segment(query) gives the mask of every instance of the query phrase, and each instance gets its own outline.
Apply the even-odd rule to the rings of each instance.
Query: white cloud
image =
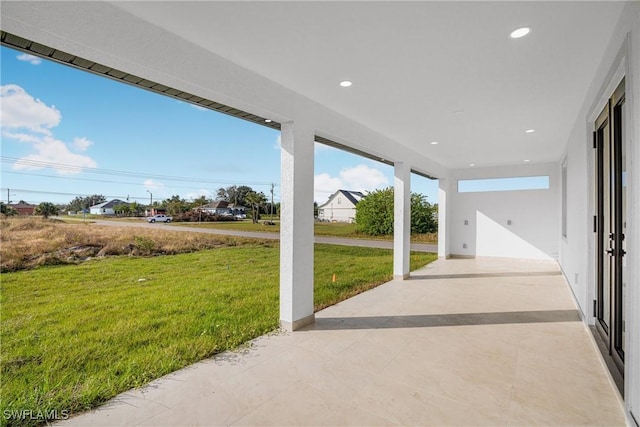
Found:
[[[208,109],[198,105],[193,104],[189,104],[191,107],[197,110],[202,111],[207,111]]]
[[[35,143],[40,142],[42,137],[39,135],[34,135],[22,133],[18,133],[4,132],[3,130],[2,135],[6,138],[8,138],[17,140],[21,142],[31,143]]]
[[[160,191],[164,190],[165,186],[163,183],[154,181],[153,179],[147,179],[144,181],[144,185],[146,189],[151,191],[152,190]]]
[[[77,136],[73,141],[73,146],[79,151],[86,151],[92,144],[93,146],[93,142],[84,137],[78,138]]]
[[[361,164],[354,167],[348,168],[341,170],[338,177],[333,177],[325,172],[314,177],[314,195],[315,201],[321,204],[325,202],[331,194],[341,189],[364,192],[386,187],[390,184],[387,178],[380,170]]]
[[[33,65],[38,65],[43,61],[38,57],[30,54],[24,53],[22,53],[16,56],[18,60],[28,62]]]
[[[212,199],[212,194],[209,190],[205,189],[200,189],[196,192],[191,192],[187,193],[186,198],[186,200],[194,200],[199,198],[203,196],[208,199]]]
[[[13,165],[13,170],[31,170],[49,168],[56,170],[56,172],[63,175],[76,174],[81,172],[85,168],[94,168],[98,165],[91,157],[71,152],[68,146],[62,141],[48,135],[41,136],[21,134],[8,134],[23,142],[27,142],[32,144],[35,152],[19,159]]]
[[[339,189],[343,189],[343,182],[340,178],[332,177],[326,173],[322,173],[314,176],[314,200],[320,204],[324,203],[328,198],[328,197]]]
[[[60,122],[62,117],[60,111],[53,106],[48,106],[40,100],[33,97],[27,93],[24,89],[19,86],[13,84],[0,86],[0,122],[3,129],[27,129],[33,132],[42,133],[50,135],[49,129],[57,126]]]
[[[82,152],[86,151],[93,143],[86,138],[74,138],[72,143],[67,143],[54,137],[50,129],[55,127],[61,122],[62,114],[53,106],[49,106],[28,94],[22,87],[15,85],[5,85],[0,87],[1,100],[0,105],[0,119],[3,137],[31,145],[33,152],[17,160],[13,166],[13,170],[29,170],[50,168],[63,175],[80,173],[86,168],[96,168],[98,163],[89,156],[73,152],[73,150]]]
[[[368,191],[389,186],[389,182],[386,176],[380,170],[361,164],[352,168],[344,169],[340,172],[340,177],[344,182],[348,190],[361,191]]]
[[[274,145],[273,148],[276,150],[280,151],[281,149],[281,134],[278,134]]]

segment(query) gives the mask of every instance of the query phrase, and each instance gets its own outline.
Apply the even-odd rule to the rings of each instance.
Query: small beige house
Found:
[[[318,207],[318,219],[322,221],[337,222],[346,222],[351,223],[355,222],[356,210],[356,205],[364,196],[364,194],[360,192],[344,190],[339,190],[331,195],[326,203]]]

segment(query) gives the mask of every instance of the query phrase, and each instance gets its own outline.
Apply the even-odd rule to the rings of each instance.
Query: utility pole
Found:
[[[275,183],[272,183],[271,186],[271,204],[270,208],[271,212],[271,222],[273,222],[273,212],[274,194],[274,189]]]
[[[10,203],[10,190],[11,189],[7,188],[7,205],[11,204]]]
[[[147,191],[150,195],[150,212],[152,216],[153,214],[153,195],[151,191],[147,190]]]

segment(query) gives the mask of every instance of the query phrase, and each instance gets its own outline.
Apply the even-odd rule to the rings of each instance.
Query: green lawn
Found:
[[[325,236],[364,239],[393,240],[393,236],[369,236],[358,231],[356,224],[342,223],[316,222],[314,225],[314,234],[317,236]],[[272,232],[276,233],[280,231],[280,224],[277,220],[274,225],[264,225],[262,221],[256,224],[252,223],[249,219],[244,221],[217,222],[195,223],[172,223],[173,226],[184,226],[208,228],[258,232]],[[433,233],[428,234],[419,234],[411,236],[412,242],[429,243],[437,243],[437,234]],[[263,220],[269,220],[266,216]]]
[[[277,241],[251,246],[229,247],[186,254],[145,258],[117,257],[85,262],[79,265],[58,266],[3,274],[0,286],[2,359],[2,410],[79,411],[93,407],[128,389],[133,388],[206,357],[237,346],[278,327],[278,271],[279,253]],[[392,275],[392,254],[390,250],[323,245],[315,245],[315,309],[330,305],[390,279]],[[412,270],[435,260],[436,254],[414,253],[411,258]],[[1,418],[3,425],[25,425],[25,421]]]

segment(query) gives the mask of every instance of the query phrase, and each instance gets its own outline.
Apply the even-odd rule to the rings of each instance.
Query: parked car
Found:
[[[147,218],[147,222],[152,223],[159,222],[163,222],[168,223],[172,221],[172,217],[162,214],[158,214]]]

